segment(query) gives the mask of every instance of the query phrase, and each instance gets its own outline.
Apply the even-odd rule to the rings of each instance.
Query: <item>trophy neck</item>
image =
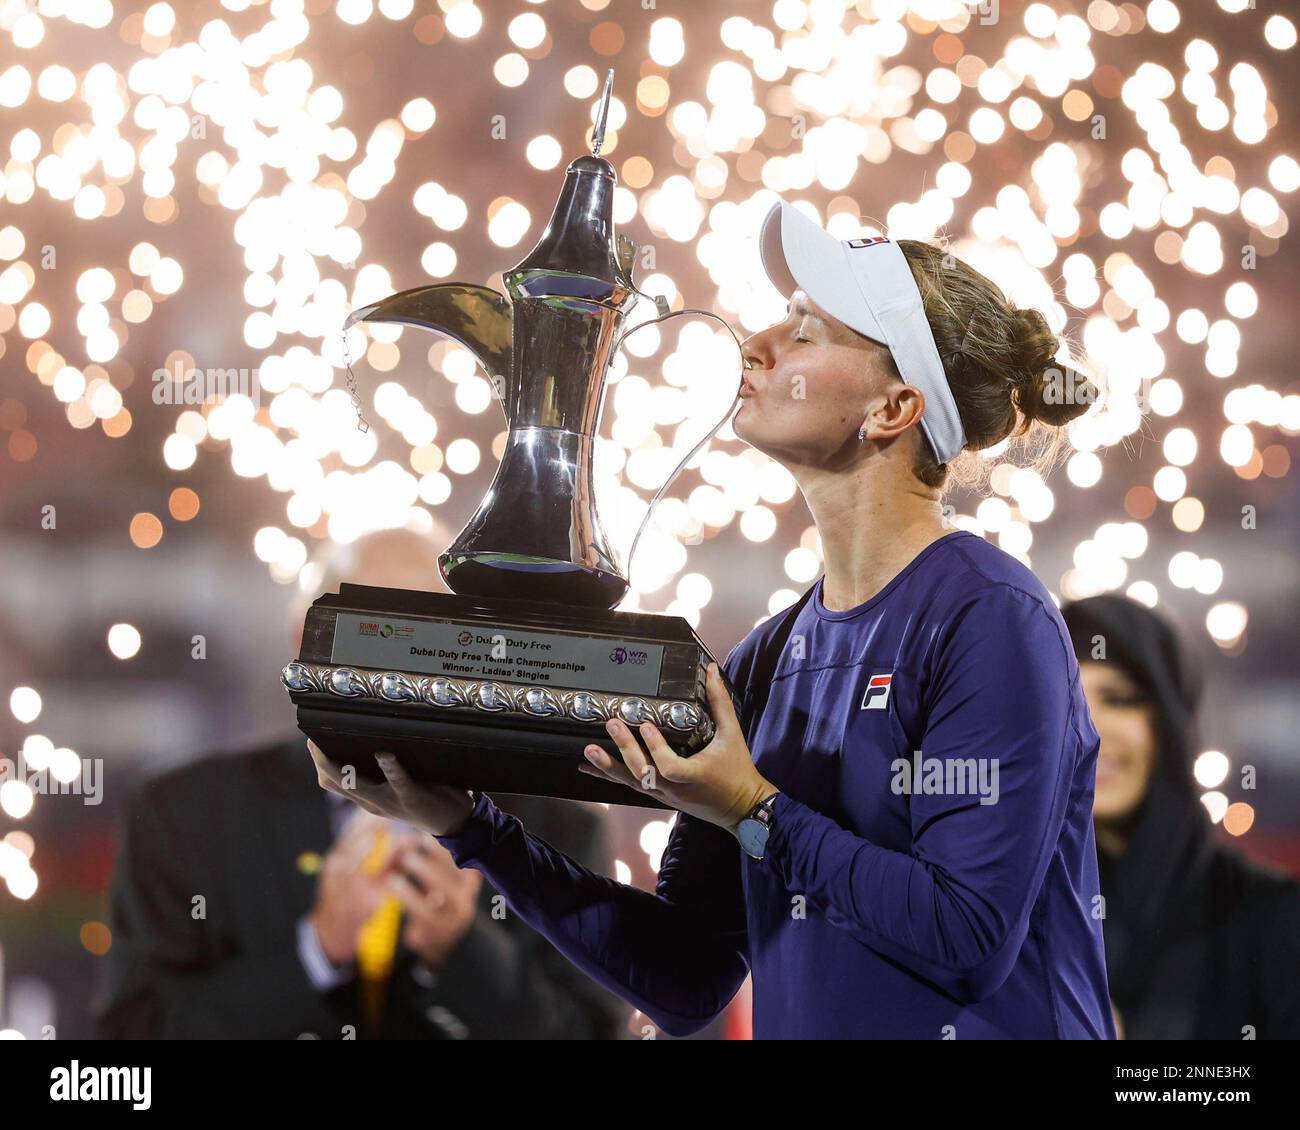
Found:
[[[504,408],[510,428],[538,427],[557,428],[592,436],[598,431],[606,377],[623,318],[616,308],[574,300],[526,299],[515,302],[512,313],[514,348],[511,358],[511,374]]]
[[[553,215],[537,244],[522,261],[502,275],[512,308],[513,348],[505,409],[510,428],[551,427],[592,435],[598,424],[605,378],[624,315],[638,301],[633,281],[620,258],[613,220],[613,191],[617,182],[612,166],[603,159],[588,155],[571,161]]]

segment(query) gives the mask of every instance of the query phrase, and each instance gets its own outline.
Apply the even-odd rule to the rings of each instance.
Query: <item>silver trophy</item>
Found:
[[[636,793],[578,772],[584,744],[594,743],[619,756],[603,725],[616,715],[632,726],[652,720],[682,756],[700,749],[714,734],[703,681],[711,654],[682,617],[611,611],[629,588],[595,511],[593,453],[608,372],[628,315],[640,297],[632,278],[637,245],[614,231],[615,169],[600,156],[614,72],[607,75],[590,153],[570,162],[551,220],[534,248],[503,276],[506,296],[484,286],[455,282],[407,289],[352,313],[344,329],[360,321],[404,324],[445,334],[472,352],[494,385],[509,424],[505,450],[491,485],[475,513],[437,562],[451,595],[346,585],[318,599],[307,615],[301,655],[283,671],[303,729],[329,757],[377,778],[372,752],[387,749],[420,779],[492,791],[638,803]],[[659,299],[657,322],[695,310],[670,315]]]

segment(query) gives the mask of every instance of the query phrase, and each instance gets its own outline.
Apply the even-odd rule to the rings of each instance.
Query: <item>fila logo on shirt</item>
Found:
[[[871,676],[865,689],[860,709],[865,710],[886,710],[892,679],[892,672],[885,674],[876,674]]]

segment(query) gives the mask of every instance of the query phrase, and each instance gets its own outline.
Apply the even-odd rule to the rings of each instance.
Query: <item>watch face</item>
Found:
[[[743,849],[752,857],[756,859],[762,859],[769,833],[768,827],[757,819],[747,818],[740,822],[737,828],[737,837]]]

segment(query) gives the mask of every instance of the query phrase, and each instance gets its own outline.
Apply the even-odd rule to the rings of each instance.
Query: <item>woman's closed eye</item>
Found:
[[[1116,708],[1134,708],[1146,706],[1149,701],[1146,696],[1138,692],[1107,689],[1102,692],[1101,699],[1102,703],[1108,706]]]

